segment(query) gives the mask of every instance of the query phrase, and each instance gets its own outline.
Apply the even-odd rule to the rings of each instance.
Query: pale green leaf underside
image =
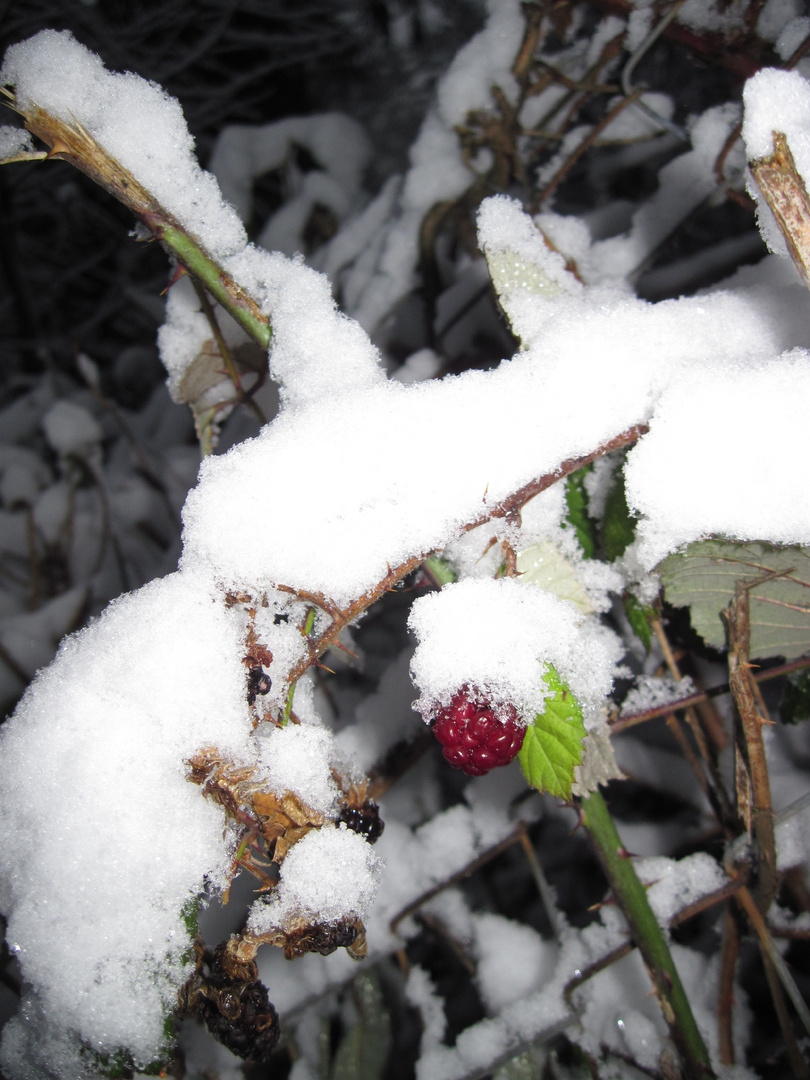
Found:
[[[498,295],[502,298],[514,289],[523,289],[541,296],[550,297],[559,295],[562,291],[561,286],[548,275],[536,264],[527,260],[512,249],[506,250],[487,250],[486,255],[489,272]]]
[[[547,540],[520,551],[517,557],[517,569],[520,576],[518,580],[522,583],[534,584],[566,600],[570,600],[583,614],[589,614],[595,609],[583,585],[578,578],[575,566],[565,558],[556,546]]]
[[[573,694],[551,665],[546,666],[546,682],[550,695],[546,700],[544,709],[528,727],[518,758],[528,784],[542,791],[569,801],[576,767],[581,763],[583,754],[582,742],[586,734],[580,705]]]
[[[785,575],[753,587],[748,594],[751,628],[749,653],[753,659],[780,656],[791,659],[810,651],[810,548],[778,547],[761,542],[737,543],[720,540],[707,540],[689,545],[684,552],[667,557],[658,567],[667,601],[674,606],[690,606],[692,625],[708,645],[718,648],[726,647],[726,630],[720,613],[730,604],[738,580],[752,581],[771,571],[777,571]]]

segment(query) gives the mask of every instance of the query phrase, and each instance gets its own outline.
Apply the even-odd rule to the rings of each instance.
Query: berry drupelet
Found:
[[[494,768],[509,764],[520,751],[526,730],[513,706],[499,706],[497,715],[490,702],[464,685],[454,696],[449,705],[439,710],[433,719],[432,729],[443,749],[443,756],[454,767],[474,776],[484,775]]]

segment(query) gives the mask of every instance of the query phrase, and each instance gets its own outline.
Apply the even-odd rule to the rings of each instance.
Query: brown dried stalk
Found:
[[[210,255],[134,176],[106,151],[78,121],[68,123],[33,105],[24,109],[18,106],[13,94],[5,91],[12,107],[23,116],[26,128],[51,149],[47,157],[66,161],[107,191],[134,213],[156,239],[160,240],[181,264],[204,285],[211,294],[264,349],[268,347],[271,335],[268,320],[252,297],[215,263]]]
[[[767,764],[761,728],[771,720],[761,713],[749,661],[750,620],[749,615],[749,592],[753,588],[776,575],[770,574],[750,582],[737,581],[734,599],[723,614],[728,628],[729,644],[728,663],[730,684],[740,721],[737,731],[737,749],[741,770],[737,773],[746,781],[750,794],[750,830],[755,843],[758,879],[755,893],[759,911],[766,912],[778,892],[779,882],[776,860],[773,813]],[[738,805],[738,811],[745,812],[747,807]]]
[[[740,946],[740,936],[733,911],[728,906],[724,913],[720,968],[717,1013],[719,1053],[721,1062],[726,1065],[735,1065],[735,1056],[733,1042],[734,977]]]
[[[773,131],[773,153],[767,157],[751,163],[750,168],[756,182],[773,214],[786,242],[787,247],[795,266],[806,286],[810,289],[810,199],[803,179],[797,168],[785,134]]]
[[[682,729],[674,708],[668,713],[666,722],[691,768],[702,790],[712,806],[718,821],[729,836],[733,834],[734,813],[712,747],[710,747],[701,723],[694,708],[688,707],[684,710],[686,721],[698,747],[705,766],[705,770]],[[681,674],[660,620],[655,620],[652,625],[662,650],[667,666],[673,678],[680,680]]]

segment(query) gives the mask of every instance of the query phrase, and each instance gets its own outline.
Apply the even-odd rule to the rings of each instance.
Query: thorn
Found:
[[[317,667],[334,675],[336,673],[330,668],[321,662],[317,662]]]
[[[69,147],[59,140],[57,139],[50,148],[44,159],[49,160],[57,155],[65,153],[69,153]]]
[[[633,853],[630,852],[623,846],[619,848],[617,853],[619,858],[623,858],[628,859],[635,857]]]
[[[169,281],[160,294],[162,296],[166,295],[171,287],[184,276],[187,276],[188,272],[183,264],[177,263]]]

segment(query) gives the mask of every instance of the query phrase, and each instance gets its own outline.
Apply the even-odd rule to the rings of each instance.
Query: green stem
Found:
[[[654,984],[665,1019],[682,1060],[686,1076],[691,1080],[703,1080],[714,1075],[708,1052],[697,1026],[663,931],[659,925],[649,903],[646,892],[635,871],[632,861],[623,847],[613,819],[601,794],[597,790],[580,801],[583,821],[595,844],[600,860],[613,892],[629,923],[632,936],[641,953]]]
[[[227,274],[217,264],[191,236],[177,226],[160,220],[155,221],[149,220],[149,215],[144,215],[144,222],[181,263],[229,313],[263,349],[268,349],[272,334],[268,319],[261,312],[255,301]]]
[[[283,716],[281,722],[281,726],[286,726],[290,719],[292,711],[293,700],[297,681],[297,679],[290,683],[288,690]],[[309,638],[314,627],[316,614],[316,607],[310,607],[306,616],[304,625],[301,631],[305,638]]]

